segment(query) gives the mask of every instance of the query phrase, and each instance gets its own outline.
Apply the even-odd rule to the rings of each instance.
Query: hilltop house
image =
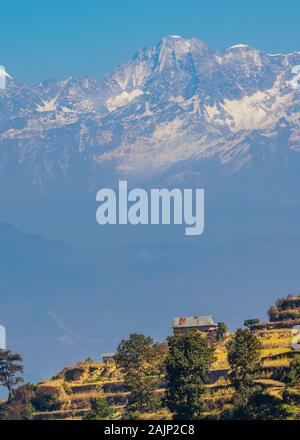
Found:
[[[217,330],[217,324],[214,319],[213,315],[209,315],[205,316],[185,317],[175,318],[173,322],[173,330],[174,334],[179,334],[186,333],[192,331],[196,331],[205,333],[214,334]]]

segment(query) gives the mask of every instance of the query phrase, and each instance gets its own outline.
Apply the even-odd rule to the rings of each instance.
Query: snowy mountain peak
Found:
[[[5,67],[1,65],[0,66],[0,77],[2,80],[5,79],[12,79],[12,78],[8,72],[7,72]]]
[[[181,36],[177,35],[167,35],[167,36],[163,38],[173,40],[178,40],[183,39]]]
[[[203,47],[208,47],[207,43],[199,39],[186,39],[178,35],[168,35],[164,37],[163,36],[157,47],[159,51],[163,48],[167,47],[171,49],[178,49],[182,48],[186,51],[187,51],[193,47],[197,48],[199,51],[199,48]]]
[[[5,68],[5,67],[0,65],[0,90],[6,90],[7,82],[8,80],[12,80],[12,78],[7,72]]]
[[[158,50],[159,50],[161,54],[168,53],[172,53],[172,51],[178,52],[181,51],[185,52],[189,50],[191,45],[190,40],[187,40],[182,38],[178,36],[165,36],[161,41],[158,46]]]
[[[0,65],[0,76],[3,77],[12,79],[12,78],[6,70],[6,68],[4,66]]]
[[[63,176],[76,176],[80,166],[92,180],[101,174],[103,169],[110,168],[120,173],[156,174],[175,167],[199,167],[208,160],[222,168],[236,172],[255,162],[269,163],[283,156],[285,163],[300,157],[300,69],[300,52],[278,57],[272,56],[246,45],[239,44],[220,52],[199,39],[185,39],[179,36],[165,36],[155,47],[142,49],[129,61],[118,67],[102,81],[92,78],[77,79],[72,77],[64,81],[44,81],[32,88],[13,83],[5,92],[0,94],[0,147],[3,154],[0,158],[1,178],[9,181],[13,179],[9,174],[13,164],[18,163],[21,175],[41,185],[48,178],[58,181]]]

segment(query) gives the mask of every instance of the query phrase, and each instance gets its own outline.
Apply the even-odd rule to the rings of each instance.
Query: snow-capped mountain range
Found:
[[[158,339],[165,335],[169,321],[180,314],[215,313],[234,328],[241,324],[235,317],[254,316],[271,304],[275,296],[299,292],[300,204],[300,52],[288,54],[268,54],[243,44],[219,51],[196,39],[187,40],[177,36],[166,36],[154,47],[139,51],[132,60],[118,67],[103,80],[89,77],[81,79],[69,78],[63,81],[45,80],[33,87],[19,83],[10,71],[0,67],[0,277],[2,294],[1,319],[9,331],[11,341],[18,341],[12,350],[24,353],[29,371],[35,371],[44,350],[46,354],[43,364],[54,372],[60,363],[67,364],[103,350],[111,350],[123,335],[136,331],[148,332]],[[205,188],[205,234],[187,239],[179,225],[99,226],[96,222],[96,192],[107,183],[114,185],[121,177],[140,187],[164,187]],[[63,345],[64,335],[76,341],[71,352]],[[43,378],[51,373],[38,367]],[[1,222],[15,224],[20,232]]]
[[[58,181],[80,175],[90,179],[110,170],[121,174],[147,177],[170,171],[176,167],[182,177],[188,168],[192,166],[195,172],[205,162],[213,163],[216,168],[235,173],[256,163],[267,164],[272,160],[292,163],[300,157],[300,52],[288,54],[268,54],[243,44],[239,44],[222,51],[216,50],[198,39],[184,39],[178,36],[166,36],[156,47],[139,50],[131,61],[118,67],[103,80],[88,77],[81,79],[69,78],[63,81],[47,80],[33,87],[19,84],[8,75],[6,89],[0,91],[0,166],[1,180],[8,182],[17,178],[30,180],[39,186],[48,181]]]

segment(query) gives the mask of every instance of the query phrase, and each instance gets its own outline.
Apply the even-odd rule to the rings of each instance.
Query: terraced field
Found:
[[[116,408],[115,419],[121,418],[123,408],[127,400],[127,394],[122,381],[122,376],[114,364],[105,364],[94,361],[88,360],[65,369],[50,380],[39,384],[42,389],[56,391],[58,407],[51,411],[42,411],[35,413],[35,419],[81,419],[90,407],[90,399],[100,397],[105,397]],[[282,398],[286,389],[286,385],[278,379],[284,370],[288,368],[291,361],[296,352],[291,348],[291,328],[278,328],[280,329],[262,330],[255,331],[263,343],[262,358],[262,365],[257,382],[272,394]],[[216,359],[211,372],[210,382],[207,386],[207,393],[205,397],[207,405],[207,411],[205,415],[212,417],[216,416],[223,410],[230,407],[232,402],[233,392],[228,376],[229,369],[225,341],[216,345]],[[158,413],[144,415],[143,418],[152,419],[167,419],[171,417],[165,409]],[[295,413],[299,411],[299,405],[289,405],[289,409]],[[160,394],[164,394],[164,384],[163,381],[156,391]],[[289,393],[299,393],[299,403],[300,401],[300,389],[289,389]],[[229,334],[226,339],[231,338],[233,334]],[[295,400],[293,395],[292,403]]]

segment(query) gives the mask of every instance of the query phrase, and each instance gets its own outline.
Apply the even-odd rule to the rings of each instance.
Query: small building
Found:
[[[107,354],[102,354],[102,359],[103,363],[107,364],[111,364],[115,363],[115,353],[105,353]]]
[[[215,333],[217,330],[217,324],[214,319],[213,315],[209,315],[205,316],[183,317],[175,318],[173,322],[173,330],[174,334],[178,334],[187,333],[192,331],[196,331],[206,333]]]

